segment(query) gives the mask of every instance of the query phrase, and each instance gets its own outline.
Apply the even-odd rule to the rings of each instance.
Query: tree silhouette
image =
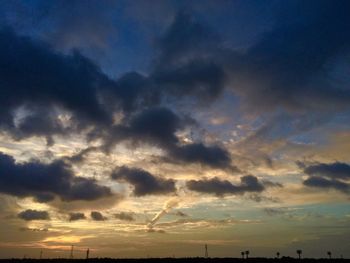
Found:
[[[241,254],[243,260],[244,258],[245,252],[242,251]]]
[[[331,251],[328,251],[327,254],[329,257],[330,260],[332,255]]]
[[[278,259],[280,256],[280,252],[277,252],[276,255]]]
[[[248,249],[247,251],[245,251],[246,258],[248,259],[249,253],[250,253]]]
[[[299,259],[301,259],[302,249],[301,251],[300,249],[296,251],[299,257]]]

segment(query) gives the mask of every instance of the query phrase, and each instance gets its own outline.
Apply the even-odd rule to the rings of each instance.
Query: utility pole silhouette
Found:
[[[73,259],[75,257],[73,255],[74,247],[72,244],[70,254],[70,259]]]
[[[43,251],[41,249],[40,254],[40,259],[42,259]]]
[[[89,259],[89,247],[86,252],[86,259]]]
[[[206,243],[205,246],[205,258],[208,258],[208,247]]]

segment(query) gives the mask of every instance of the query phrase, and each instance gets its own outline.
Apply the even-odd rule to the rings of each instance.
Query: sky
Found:
[[[304,257],[327,257],[327,250],[335,257],[350,257],[350,73],[350,2],[346,0],[287,0],[283,1],[223,0],[182,1],[158,0],[111,1],[107,0],[25,0],[0,0],[0,258],[17,257],[39,257],[41,250],[44,257],[68,257],[73,244],[75,258],[84,258],[89,247],[90,257],[203,257],[205,243],[210,257],[241,257],[241,251],[250,250],[250,256],[274,257],[278,251],[283,256],[297,257],[296,250],[301,248]]]

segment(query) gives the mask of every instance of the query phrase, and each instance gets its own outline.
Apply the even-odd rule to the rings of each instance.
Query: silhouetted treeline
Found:
[[[310,258],[300,259],[288,257],[274,258],[250,258],[246,259],[238,258],[202,258],[199,257],[195,258],[151,258],[129,259],[98,258],[82,259],[65,259],[61,258],[53,259],[32,259],[28,258],[24,259],[0,259],[0,263],[34,263],[43,262],[54,263],[69,263],[74,261],[74,263],[105,263],[145,263],[186,263],[228,263],[249,262],[253,263],[276,262],[292,262],[296,263],[301,261],[306,263],[307,262],[346,262],[350,262],[350,259],[339,259],[335,258],[329,259],[314,259]]]

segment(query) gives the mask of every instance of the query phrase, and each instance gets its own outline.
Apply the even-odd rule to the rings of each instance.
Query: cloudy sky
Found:
[[[296,256],[295,249],[302,249],[305,257],[325,257],[328,250],[336,256],[350,257],[350,134],[350,1],[297,0],[283,1],[223,0],[199,1],[142,0],[128,1],[90,0],[82,1],[0,0],[0,257],[38,257],[42,249],[44,257],[67,257],[73,244],[75,258],[84,257],[88,247],[92,257],[183,257],[204,255],[204,244],[208,244],[209,256],[240,257],[240,251],[250,250],[251,256],[274,256],[278,250],[282,255]]]

